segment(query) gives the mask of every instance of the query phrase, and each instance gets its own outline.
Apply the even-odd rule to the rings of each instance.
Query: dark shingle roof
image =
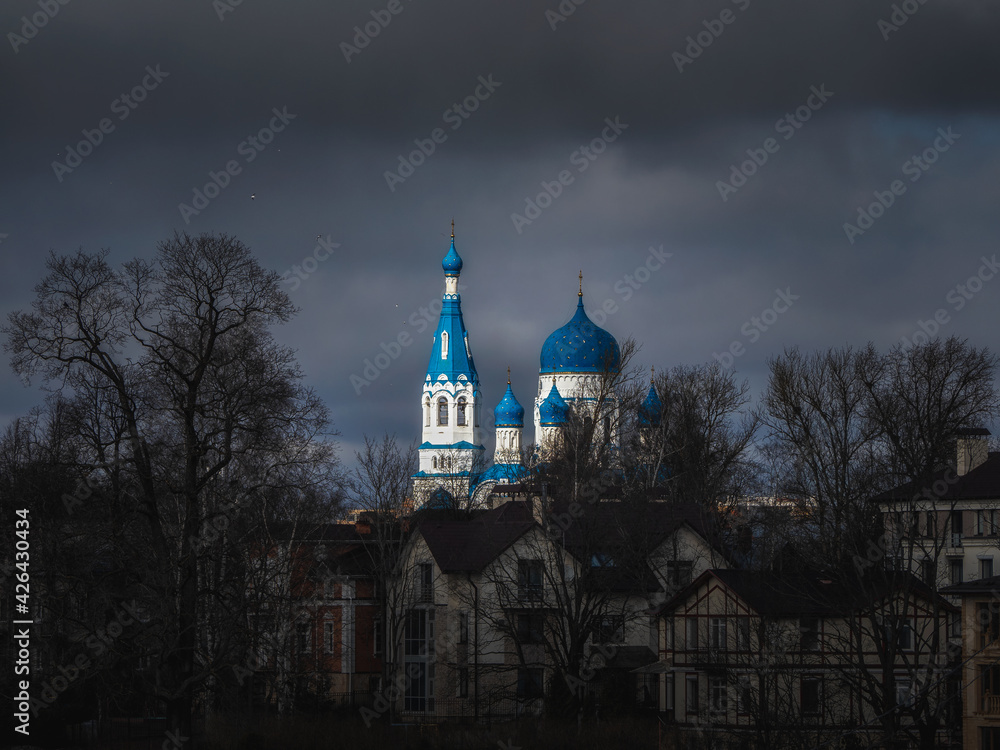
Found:
[[[944,481],[947,487],[943,494],[934,491],[934,497],[943,501],[957,500],[994,499],[1000,498],[1000,453],[991,451],[985,461],[974,469],[961,477],[956,477],[953,469],[946,469],[937,473],[930,484],[934,485],[938,480]],[[877,502],[889,502],[897,500],[910,500],[921,493],[922,488],[913,483],[908,483],[882,493],[873,499]],[[951,483],[946,478],[951,478]]]

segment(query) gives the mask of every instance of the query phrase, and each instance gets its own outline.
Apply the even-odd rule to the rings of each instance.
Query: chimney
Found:
[[[991,433],[986,428],[962,428],[956,431],[956,472],[957,476],[963,476],[976,468],[986,461],[988,456],[988,438]]]

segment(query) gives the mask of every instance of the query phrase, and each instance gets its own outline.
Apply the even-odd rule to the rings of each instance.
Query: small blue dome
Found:
[[[568,405],[559,392],[553,379],[553,385],[547,397],[539,406],[539,410],[540,424],[544,426],[559,425],[567,423],[568,414]]]
[[[592,322],[585,312],[581,294],[579,298],[576,313],[569,322],[549,335],[542,348],[540,358],[540,374],[546,374],[566,372],[603,372],[606,368],[616,372],[620,365],[620,351],[616,340],[612,335]]]
[[[446,490],[443,486],[439,486],[430,496],[424,507],[431,509],[450,509],[455,507],[454,499],[451,493]]]
[[[494,482],[497,484],[513,484],[530,475],[530,472],[524,467],[518,464],[493,464],[489,469],[477,478],[473,488],[478,486],[486,482]]]
[[[507,389],[502,399],[494,410],[495,424],[496,427],[523,427],[523,423],[525,410],[519,403],[514,396],[509,382],[508,381]]]
[[[655,387],[651,384],[646,398],[640,407],[638,413],[638,418],[640,426],[646,427],[659,425],[661,416],[662,403],[656,392]]]
[[[446,275],[459,275],[463,266],[463,261],[455,249],[454,236],[452,236],[450,249],[442,261],[443,270]]]

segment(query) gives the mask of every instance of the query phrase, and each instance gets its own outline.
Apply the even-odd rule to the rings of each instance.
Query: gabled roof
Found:
[[[996,591],[1000,590],[1000,575],[994,576],[952,585],[941,589],[940,593],[944,595],[979,595],[988,594],[993,595]]]
[[[619,552],[639,550],[648,555],[671,534],[686,525],[721,550],[707,514],[699,506],[677,503],[645,503],[601,502],[582,505],[582,516],[574,517],[566,500],[551,503],[549,510],[560,533],[552,539],[588,566],[594,553],[604,553],[613,559]],[[419,529],[442,572],[471,572],[481,570],[536,525],[530,500],[511,500],[490,511],[462,520],[427,520],[420,522]],[[631,566],[628,581],[612,567],[601,573],[617,591],[654,591],[660,588],[652,571],[644,565],[638,570]]]
[[[420,523],[418,528],[438,566],[443,573],[476,572],[483,568],[535,525],[530,508],[526,502],[512,501],[468,520],[428,520]]]
[[[687,599],[710,578],[715,578],[761,616],[777,618],[842,616],[884,599],[890,590],[888,583],[876,583],[866,590],[861,590],[854,586],[825,574],[808,572],[780,573],[761,571],[709,569],[655,611],[659,615],[671,612]],[[914,595],[927,600],[936,600],[943,609],[955,611],[955,607],[936,594],[919,579],[909,574],[901,573],[902,583]]]
[[[954,469],[949,468],[938,472],[929,484],[933,485],[942,480],[947,488],[941,495],[934,489],[934,499],[942,502],[964,500],[989,499],[1000,499],[1000,452],[990,452],[986,460],[974,469],[962,476],[956,476]],[[907,483],[873,497],[874,502],[885,503],[902,500],[911,500],[920,495],[923,488],[913,483]]]

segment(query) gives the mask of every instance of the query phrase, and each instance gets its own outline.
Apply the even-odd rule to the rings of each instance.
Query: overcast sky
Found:
[[[175,231],[233,233],[268,266],[289,276],[285,286],[302,313],[276,334],[296,349],[308,379],[330,406],[347,458],[365,433],[394,432],[406,441],[419,437],[421,388],[434,327],[422,311],[444,291],[441,269],[453,217],[461,257],[463,310],[488,409],[501,398],[509,364],[516,396],[531,410],[541,344],[574,313],[579,269],[588,310],[613,309],[602,325],[619,339],[637,338],[642,363],[660,368],[725,359],[760,393],[769,357],[794,344],[808,350],[872,341],[883,350],[920,331],[921,320],[995,350],[1000,283],[991,260],[999,251],[1000,95],[1000,6],[993,0],[823,0],[506,2],[230,0],[5,0],[0,11],[0,129],[0,314],[29,306],[48,252],[109,249],[113,263],[145,255]],[[42,402],[37,382],[25,388],[5,363],[0,374],[0,425]],[[351,380],[403,333],[409,342],[369,386]],[[206,202],[193,199],[227,164]]]

